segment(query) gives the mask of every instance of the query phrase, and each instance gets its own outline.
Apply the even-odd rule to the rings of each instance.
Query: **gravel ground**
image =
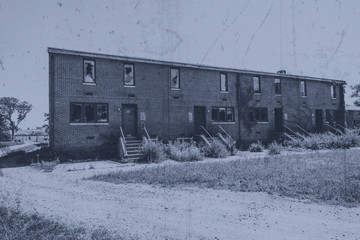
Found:
[[[96,162],[71,164],[60,164],[51,172],[44,172],[31,167],[25,167],[2,169],[3,174],[0,178],[0,198],[1,204],[16,207],[23,211],[30,213],[37,213],[73,226],[79,226],[91,229],[98,227],[103,227],[129,237],[133,236],[143,239],[293,239],[315,239],[360,239],[360,208],[347,208],[340,206],[321,204],[262,193],[251,193],[233,192],[222,190],[203,189],[192,187],[172,187],[168,188],[142,184],[116,184],[82,179],[97,174],[120,170],[131,170],[136,168],[149,167],[153,165],[120,164],[109,161]],[[180,164],[169,161],[162,164]]]

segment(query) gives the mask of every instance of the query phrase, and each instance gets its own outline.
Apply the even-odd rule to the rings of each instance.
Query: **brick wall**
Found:
[[[229,93],[220,93],[220,71],[187,67],[180,67],[180,90],[170,90],[170,65],[126,61],[134,64],[135,72],[135,87],[125,87],[123,67],[124,61],[98,57],[93,58],[96,62],[96,85],[83,85],[83,57],[79,55],[49,53],[50,107],[50,142],[54,150],[81,153],[92,153],[93,149],[101,144],[105,136],[113,135],[120,136],[120,126],[122,126],[121,112],[123,104],[136,104],[138,113],[138,132],[140,137],[143,133],[141,128],[140,113],[145,113],[146,118],[145,125],[150,135],[155,135],[160,138],[171,139],[181,136],[189,137],[194,135],[194,119],[189,119],[189,112],[194,117],[194,106],[206,106],[206,126],[212,134],[219,132],[218,124],[214,124],[211,119],[211,107],[235,107],[235,122],[220,124],[224,129],[235,138],[243,141],[268,140],[275,128],[273,109],[278,108],[283,108],[284,115],[287,116],[286,124],[298,123],[308,129],[312,129],[314,124],[312,120],[315,109],[329,109],[339,109],[339,99],[330,99],[330,82],[307,81],[307,97],[300,97],[299,79],[293,79],[286,76],[281,77],[282,89],[282,96],[275,96],[273,76],[261,75],[261,94],[253,94],[248,100],[248,107],[266,107],[268,111],[268,123],[252,124],[251,130],[247,131],[244,120],[239,120],[237,96],[237,81],[252,87],[252,75],[232,72],[227,72]],[[104,125],[78,125],[70,124],[70,102],[108,103],[109,109],[109,123]]]

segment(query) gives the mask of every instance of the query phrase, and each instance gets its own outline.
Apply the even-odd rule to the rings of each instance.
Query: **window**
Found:
[[[235,121],[234,114],[234,108],[232,107],[212,107],[212,121],[217,122],[233,122]]]
[[[84,77],[83,82],[86,83],[95,83],[95,61],[93,60],[86,60],[85,58],[83,65],[83,71]]]
[[[267,108],[250,108],[250,112],[249,110],[250,116],[250,120],[253,122],[268,122],[268,112]]]
[[[134,71],[134,64],[124,64],[124,85],[127,86],[135,86]]]
[[[332,125],[337,122],[339,116],[338,115],[338,111],[336,110],[331,110],[327,109],[326,112],[326,122],[327,122],[331,125]]]
[[[308,96],[307,95],[306,81],[302,80],[300,82],[300,93],[302,97]]]
[[[330,86],[332,87],[330,88],[331,90],[331,98],[335,99],[336,97],[336,87],[334,84]]]
[[[254,89],[254,93],[260,93],[261,91],[260,82],[260,78],[258,77],[253,77],[253,83]]]
[[[228,91],[228,87],[227,74],[225,73],[221,73],[220,76],[220,91],[222,92],[226,92]]]
[[[70,122],[73,123],[107,123],[108,121],[108,104],[85,103],[71,103],[70,106]]]
[[[171,77],[170,82],[171,80],[170,86],[171,84],[171,89],[180,89],[180,80],[179,69],[175,68],[171,68]]]
[[[281,80],[279,78],[275,78],[274,80],[275,92],[276,95],[281,95]]]

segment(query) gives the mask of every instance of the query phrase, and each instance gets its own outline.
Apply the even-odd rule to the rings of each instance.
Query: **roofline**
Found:
[[[306,76],[286,74],[283,74],[267,72],[250,70],[245,70],[230,68],[219,67],[199,64],[193,64],[177,62],[157,60],[152,59],[122,56],[106,54],[96,53],[92,53],[79,51],[55,48],[48,47],[48,53],[57,54],[61,54],[81,56],[87,57],[100,58],[112,59],[113,60],[130,61],[143,63],[147,63],[163,65],[168,65],[178,67],[184,67],[201,69],[231,72],[238,73],[257,75],[264,75],[277,77],[284,78],[289,78],[302,79],[316,81],[329,82],[333,82],[339,84],[346,84],[346,81],[342,80],[321,78]]]

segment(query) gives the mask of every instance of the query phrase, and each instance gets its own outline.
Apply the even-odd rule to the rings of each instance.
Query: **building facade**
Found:
[[[56,151],[91,153],[109,135],[120,136],[120,126],[125,135],[140,137],[144,134],[144,125],[150,135],[166,140],[182,137],[192,137],[203,133],[203,127],[213,135],[220,130],[219,126],[240,143],[246,143],[257,140],[268,141],[284,130],[284,125],[290,127],[297,125],[309,131],[324,131],[330,120],[343,125],[345,113],[343,81],[291,75],[284,72],[271,73],[152,60],[91,53],[49,48],[50,146]]]

